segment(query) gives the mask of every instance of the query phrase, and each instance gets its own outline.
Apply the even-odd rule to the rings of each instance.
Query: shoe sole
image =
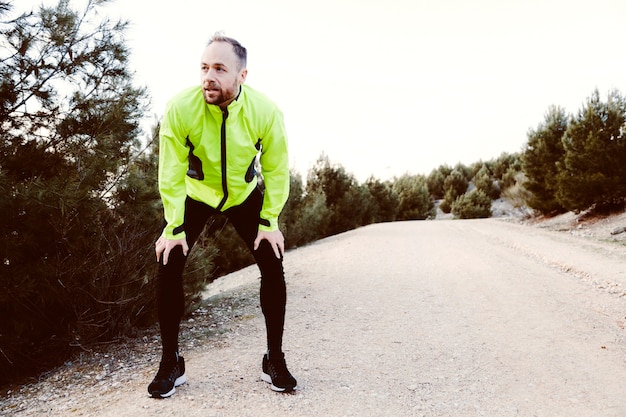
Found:
[[[293,391],[297,389],[297,386],[290,388],[278,387],[274,385],[270,375],[264,372],[262,372],[261,377],[262,380],[267,383],[271,384],[270,388],[274,391],[277,392],[289,392]]]
[[[174,388],[168,392],[166,393],[162,393],[155,391],[150,393],[153,399],[154,398],[167,398],[173,395],[176,391],[175,387],[179,386],[185,383],[186,381],[186,374],[184,374],[176,379],[174,382]]]

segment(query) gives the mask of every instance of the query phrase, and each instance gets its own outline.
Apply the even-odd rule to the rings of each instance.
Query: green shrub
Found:
[[[431,196],[434,200],[438,200],[443,198],[444,194],[444,183],[445,179],[449,174],[452,170],[450,168],[446,169],[441,167],[438,169],[433,169],[427,178],[427,184],[429,192]]]
[[[372,177],[367,180],[366,185],[370,194],[372,202],[372,222],[387,222],[395,220],[398,212],[399,198],[393,189],[393,185],[388,181],[382,182]]]
[[[452,205],[452,213],[458,218],[462,219],[483,218],[491,217],[491,200],[482,190],[476,189],[459,197],[458,197]]]
[[[439,206],[443,213],[448,214],[450,213],[452,208],[452,204],[448,201],[450,200],[444,198],[441,202]]]
[[[394,180],[393,189],[399,200],[399,204],[397,216],[397,220],[423,220],[429,218],[434,218],[435,215],[434,204],[430,197],[430,195],[425,177],[420,175],[408,175],[408,174]]]
[[[500,190],[497,184],[494,180],[493,176],[490,171],[486,164],[482,164],[481,168],[477,172],[474,176],[473,181],[476,188],[482,191],[491,199],[496,199],[500,197]]]
[[[459,164],[458,164],[456,168],[447,176],[444,182],[444,199],[445,203],[442,209],[445,213],[449,213],[451,211],[444,211],[449,206],[451,210],[453,202],[467,191],[469,184],[469,182],[466,176],[468,169]]]
[[[527,203],[532,196],[532,194],[525,188],[526,178],[524,172],[518,172],[516,175],[512,185],[511,185],[502,192],[502,196],[510,202],[515,208],[519,208],[527,206]]]

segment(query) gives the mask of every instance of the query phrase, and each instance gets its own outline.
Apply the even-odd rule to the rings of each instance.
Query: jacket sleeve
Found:
[[[289,175],[289,163],[287,137],[283,119],[283,113],[276,108],[268,126],[268,130],[262,141],[262,151],[260,160],[265,189],[264,199],[260,215],[261,221],[259,226],[259,230],[266,231],[271,231],[278,230],[278,218],[287,200],[289,193],[290,180]]]
[[[186,194],[185,177],[188,165],[188,150],[186,146],[186,134],[181,128],[181,121],[175,107],[170,103],[167,108],[161,123],[159,137],[159,154],[158,183],[160,195],[162,200],[166,225],[163,231],[163,236],[167,239],[181,239],[186,236],[183,228]]]

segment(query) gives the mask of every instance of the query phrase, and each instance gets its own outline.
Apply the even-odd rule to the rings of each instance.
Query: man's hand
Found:
[[[254,242],[254,250],[257,250],[262,240],[267,240],[270,244],[277,258],[281,258],[284,252],[284,236],[280,230],[270,231],[261,231],[259,230],[256,238]]]
[[[182,246],[184,256],[187,256],[189,249],[188,245],[185,238],[176,240],[169,240],[162,236],[157,240],[155,249],[156,253],[157,262],[159,262],[161,258],[161,255],[163,255],[163,265],[167,264],[169,259],[169,255],[172,249],[179,245]]]

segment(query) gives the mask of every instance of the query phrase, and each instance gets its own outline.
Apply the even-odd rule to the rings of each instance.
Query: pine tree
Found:
[[[3,196],[0,207],[3,220],[0,224],[0,308],[1,378],[6,378],[21,367],[58,358],[60,352],[112,337],[133,316],[125,307],[133,309],[137,289],[145,285],[144,275],[129,277],[133,285],[122,285],[119,280],[136,265],[130,263],[123,269],[117,269],[124,263],[111,261],[124,255],[134,256],[136,247],[154,241],[154,235],[140,239],[136,235],[125,239],[118,232],[134,230],[131,218],[121,218],[122,210],[116,199],[125,180],[132,177],[129,169],[139,147],[140,123],[147,99],[145,89],[133,86],[132,74],[128,69],[128,53],[123,35],[127,23],[100,19],[96,10],[107,1],[89,1],[83,12],[71,9],[67,0],[61,0],[55,7],[47,7],[0,22],[0,41],[3,45],[0,62],[0,188]],[[138,302],[135,313],[145,306]]]
[[[597,90],[587,100],[585,104],[571,122],[563,137],[564,159],[559,165],[557,198],[560,204],[568,210],[579,211],[587,209],[594,205],[599,207],[621,203],[626,197],[626,99],[616,90],[610,91],[607,96],[607,101],[603,103]]]
[[[562,163],[565,153],[562,140],[568,125],[568,117],[563,109],[552,105],[545,115],[545,120],[535,129],[528,132],[528,141],[522,154],[523,166],[527,179],[524,185],[531,194],[531,198],[527,203],[532,208],[547,214],[553,214],[564,211],[556,196],[558,187],[557,178],[559,164]]]
[[[327,234],[332,235],[356,228],[365,224],[372,218],[371,214],[373,209],[370,204],[371,197],[367,188],[359,185],[353,175],[346,172],[345,168],[338,164],[332,165],[327,155],[321,155],[315,166],[309,171],[307,181],[307,193],[312,195],[323,194],[329,211],[329,216]],[[355,210],[356,206],[360,210]]]

